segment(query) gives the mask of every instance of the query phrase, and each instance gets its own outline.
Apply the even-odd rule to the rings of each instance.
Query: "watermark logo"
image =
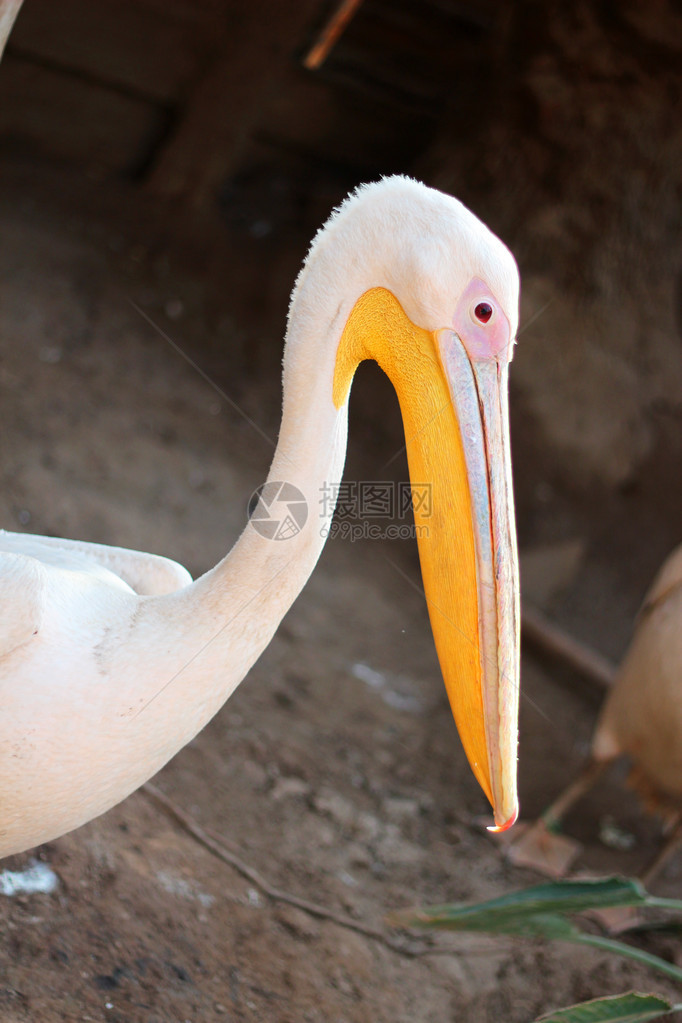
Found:
[[[327,526],[323,526],[320,531],[320,535],[324,538],[344,540],[352,542],[363,540],[412,540],[422,538],[428,538],[430,534],[428,526],[424,524],[417,525],[413,523],[387,523],[383,524],[369,521],[354,521],[341,518],[335,519]]]
[[[353,540],[404,540],[429,537],[428,521],[432,513],[432,492],[430,484],[412,484],[388,481],[345,481],[332,484],[322,483],[319,494],[320,537]],[[302,492],[292,483],[281,481],[272,481],[263,485],[253,493],[248,506],[249,520],[254,529],[265,538],[280,541],[296,536],[307,522],[310,509]],[[414,522],[413,515],[418,516],[418,523]]]
[[[432,515],[432,484],[415,484],[402,481],[397,482],[391,481],[349,480],[333,484],[323,483],[320,489],[320,503],[322,516],[329,516],[333,511],[337,520],[385,520],[396,519],[403,520],[414,512],[426,519]]]
[[[321,488],[319,502],[323,518],[334,512],[334,518],[322,527],[321,535],[326,538],[348,540],[352,542],[363,540],[410,540],[429,536],[429,528],[425,521],[432,516],[432,489],[430,484],[413,484],[402,481],[350,480],[332,484],[324,483]],[[416,525],[412,518],[413,514],[419,514],[420,523]]]
[[[304,495],[295,485],[284,481],[269,481],[257,489],[251,496],[248,507],[250,524],[264,538],[280,541],[292,538],[300,532],[308,519],[308,506]]]

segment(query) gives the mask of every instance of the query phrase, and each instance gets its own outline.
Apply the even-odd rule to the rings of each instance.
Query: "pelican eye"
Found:
[[[487,324],[490,320],[493,314],[493,307],[489,302],[483,301],[476,304],[473,311],[475,319],[483,324]]]

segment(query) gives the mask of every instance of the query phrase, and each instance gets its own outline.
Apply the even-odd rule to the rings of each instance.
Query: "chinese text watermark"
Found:
[[[320,535],[324,538],[336,538],[354,541],[363,539],[376,540],[403,540],[429,536],[428,522],[432,512],[432,484],[412,484],[402,481],[343,481],[331,484],[323,482],[317,495]],[[299,488],[285,481],[267,482],[254,492],[249,503],[249,517],[251,525],[261,536],[278,541],[285,540],[297,535],[307,523],[310,510],[309,502]],[[412,518],[413,512],[419,520],[416,524]]]

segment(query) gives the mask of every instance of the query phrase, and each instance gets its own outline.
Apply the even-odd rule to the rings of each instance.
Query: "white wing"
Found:
[[[34,560],[43,565],[83,571],[107,580],[112,585],[129,589],[140,595],[159,595],[175,591],[191,583],[192,579],[188,571],[178,563],[164,557],[117,547],[58,538],[13,533],[0,530],[0,559],[5,555],[22,556],[25,562]],[[5,568],[10,579],[10,566],[0,560],[0,600],[4,610],[5,600],[10,598],[9,590],[5,595]],[[12,579],[19,570],[15,564],[11,572]],[[29,572],[25,564],[24,571]]]

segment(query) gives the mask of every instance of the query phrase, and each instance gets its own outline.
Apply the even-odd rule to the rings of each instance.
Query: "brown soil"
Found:
[[[176,235],[137,199],[101,193],[95,184],[31,176],[24,167],[7,179],[0,202],[0,382],[2,386],[0,523],[5,527],[95,540],[168,554],[198,573],[216,561],[242,529],[248,497],[266,473],[272,448],[232,405],[232,401],[270,437],[275,436],[279,401],[277,344],[286,311],[285,293],[306,243],[298,235],[287,247],[279,234],[260,242],[237,230]],[[483,827],[489,812],[464,759],[443,694],[411,544],[330,541],[315,573],[254,670],[219,715],[160,775],[155,783],[186,812],[279,888],[375,927],[391,909],[411,904],[485,898],[532,882],[534,875],[509,867]],[[524,1023],[552,1007],[630,987],[675,995],[673,986],[619,960],[578,950],[479,937],[437,937],[431,954],[418,957],[273,900],[212,854],[140,792],[102,818],[38,851],[61,881],[54,895],[0,896],[0,1018],[4,1023],[93,1021],[111,1023],[205,1023],[233,1021],[385,1023]],[[520,780],[526,815],[536,812],[580,764],[594,718],[594,706],[536,662],[525,660]],[[604,784],[570,820],[574,832],[587,843],[582,865],[597,871],[633,871],[654,851],[658,831],[615,781]],[[395,448],[396,410],[390,405],[387,426],[369,435],[368,385],[361,383],[351,427],[350,473],[374,473]],[[598,843],[598,822],[615,807],[620,824],[637,838],[633,852],[614,852]],[[130,306],[135,301],[230,397],[228,402]],[[682,866],[671,864],[660,890],[674,889]],[[378,673],[372,686],[353,673],[359,663]],[[617,643],[626,626],[619,620],[602,646]],[[24,866],[28,853],[4,866]]]

